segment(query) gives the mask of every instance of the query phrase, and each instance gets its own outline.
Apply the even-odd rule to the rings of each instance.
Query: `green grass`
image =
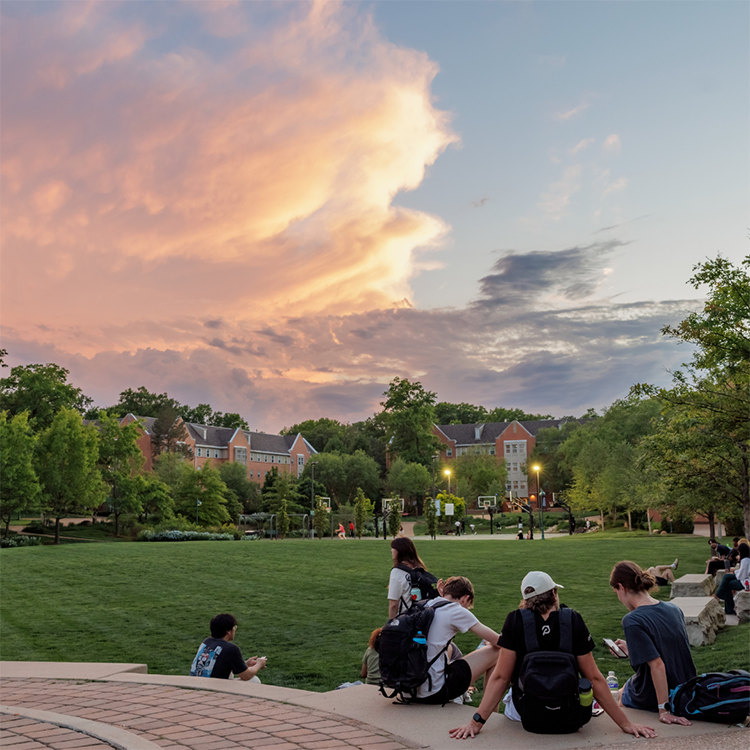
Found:
[[[358,679],[361,657],[372,629],[383,624],[387,611],[386,589],[391,563],[389,544],[382,540],[334,541],[290,541],[102,544],[83,544],[5,550],[0,555],[0,658],[7,660],[146,662],[151,673],[186,674],[198,645],[208,633],[208,621],[215,613],[231,611],[239,621],[237,641],[245,656],[268,655],[270,667],[261,675],[265,683],[326,691],[345,681]],[[699,537],[653,537],[606,532],[530,542],[489,540],[417,542],[419,551],[431,571],[442,577],[460,573],[471,578],[477,591],[475,613],[481,621],[499,631],[508,612],[518,606],[520,581],[529,569],[544,569],[565,587],[561,601],[581,612],[597,644],[595,656],[603,672],[614,669],[622,683],[631,673],[629,665],[608,655],[601,643],[602,637],[620,638],[624,609],[608,586],[609,571],[617,560],[632,559],[644,566],[669,563],[679,555],[681,572],[702,572],[707,554],[706,540]],[[715,644],[692,650],[698,671],[750,666],[748,651],[749,624],[721,631]],[[470,633],[455,640],[465,653],[478,644]]]

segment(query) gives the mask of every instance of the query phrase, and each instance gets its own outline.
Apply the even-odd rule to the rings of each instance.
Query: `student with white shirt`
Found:
[[[425,607],[440,605],[436,610],[427,637],[427,661],[435,660],[429,671],[429,679],[418,688],[416,702],[442,705],[465,694],[470,686],[482,675],[493,667],[497,660],[499,634],[481,623],[470,611],[474,601],[474,589],[469,579],[459,576],[449,578],[440,584],[441,596],[426,602]],[[487,642],[488,646],[472,652],[450,662],[449,649],[436,659],[455,635],[469,631]]]
[[[744,543],[739,543],[738,547],[740,560],[739,567],[733,572],[728,572],[724,575],[716,592],[715,597],[720,600],[724,600],[725,614],[735,614],[734,603],[734,596],[736,592],[746,590],[746,583],[750,578],[750,546]]]

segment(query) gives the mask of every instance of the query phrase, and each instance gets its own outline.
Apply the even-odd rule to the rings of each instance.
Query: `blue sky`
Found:
[[[686,285],[694,264],[720,253],[736,262],[747,254],[750,5],[739,2],[171,2],[8,2],[1,4],[2,306],[3,342],[12,365],[56,361],[99,406],[113,404],[122,390],[142,385],[190,403],[243,414],[253,429],[272,430],[322,415],[352,422],[378,411],[382,393],[395,376],[419,380],[442,399],[574,416],[624,397],[635,382],[665,383],[691,352],[661,337],[660,329],[695,308],[704,292]]]

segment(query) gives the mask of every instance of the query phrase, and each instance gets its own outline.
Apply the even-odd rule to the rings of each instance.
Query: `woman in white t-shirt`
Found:
[[[406,537],[397,537],[391,541],[391,550],[393,562],[393,567],[390,574],[388,593],[389,606],[388,615],[389,620],[395,617],[403,610],[409,607],[411,602],[412,586],[409,571],[416,569],[425,570],[424,564],[419,557],[412,541]]]
[[[734,595],[739,591],[745,590],[746,583],[750,578],[750,547],[742,541],[738,546],[740,561],[739,567],[733,573],[729,572],[724,575],[714,596],[718,599],[724,601],[725,611],[726,614],[735,614],[734,603]]]

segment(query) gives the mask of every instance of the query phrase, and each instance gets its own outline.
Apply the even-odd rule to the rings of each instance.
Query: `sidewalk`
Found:
[[[698,722],[689,728],[659,725],[654,715],[627,710],[635,721],[657,727],[658,740],[637,740],[624,734],[605,716],[597,717],[574,735],[531,735],[499,714],[491,716],[481,734],[466,744],[448,738],[448,728],[466,723],[475,709],[470,706],[398,706],[383,698],[374,686],[360,686],[323,694],[233,680],[205,680],[183,676],[147,675],[145,665],[23,662],[1,662],[0,671],[0,745],[15,750],[113,748],[124,750],[242,750],[323,750],[334,748],[365,750],[406,750],[413,747],[437,750],[466,747],[475,750],[574,750],[578,748],[625,750],[625,744],[646,743],[649,750],[724,750],[728,746],[742,746],[745,730]]]

